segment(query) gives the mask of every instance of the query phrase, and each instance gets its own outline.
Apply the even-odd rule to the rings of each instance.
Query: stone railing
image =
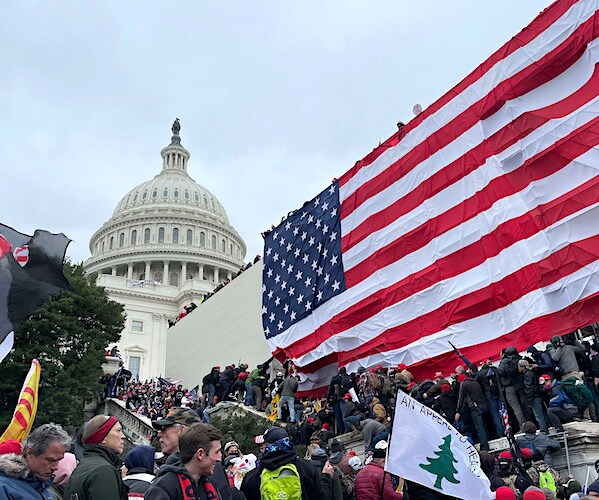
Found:
[[[130,442],[135,445],[149,444],[148,437],[152,434],[153,430],[150,419],[144,416],[133,413],[126,409],[125,405],[122,401],[115,399],[107,399],[105,402],[105,414],[113,416],[117,418],[123,427],[124,432]]]

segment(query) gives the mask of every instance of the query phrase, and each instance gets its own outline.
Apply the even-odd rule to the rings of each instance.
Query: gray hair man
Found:
[[[53,499],[53,495],[48,489],[52,483],[54,472],[58,469],[58,464],[71,444],[71,437],[57,424],[49,423],[39,427],[30,434],[24,446],[23,456],[15,454],[0,455],[0,498],[8,498],[17,500],[34,498]]]

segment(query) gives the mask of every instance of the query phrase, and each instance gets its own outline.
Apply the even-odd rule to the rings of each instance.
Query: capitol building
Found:
[[[171,143],[161,150],[162,169],[154,178],[131,189],[117,205],[111,218],[92,236],[89,244],[91,256],[84,264],[85,273],[95,279],[97,285],[105,288],[110,298],[125,305],[126,323],[118,347],[127,368],[141,380],[165,375],[166,349],[169,321],[173,321],[187,304],[198,301],[221,283],[232,278],[244,263],[246,248],[244,241],[230,223],[225,209],[214,195],[192,179],[188,172],[190,153],[181,144],[179,120],[173,124]]]

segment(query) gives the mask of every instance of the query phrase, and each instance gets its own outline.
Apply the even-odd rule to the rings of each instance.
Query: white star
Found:
[[[311,213],[308,218],[308,222],[307,220],[308,223],[312,223],[314,219],[314,217]]]
[[[292,311],[290,316],[290,320],[293,321],[296,319],[296,312],[294,311]]]
[[[306,311],[310,310],[311,308],[311,302],[309,301],[307,301],[305,305]]]
[[[337,209],[338,208],[334,207],[331,212],[331,217],[335,217],[337,214]]]
[[[270,290],[268,293],[268,299],[272,299],[274,293],[273,290]]]
[[[274,322],[275,318],[275,314],[273,313],[271,313],[269,317],[269,320],[271,323]]]
[[[330,261],[330,262],[332,266],[337,264],[337,259],[338,259],[337,255],[333,255]]]
[[[283,237],[281,237],[279,241],[280,241],[280,246],[283,246],[285,242],[285,238]]]
[[[336,280],[335,281],[332,285],[332,289],[335,291],[338,291],[340,287],[340,282]]]
[[[262,291],[263,293],[266,292],[267,289],[265,284],[263,284],[262,287]]]
[[[322,229],[323,234],[326,234],[328,232],[329,228],[330,227],[326,224],[325,224]]]
[[[319,266],[316,271],[317,275],[320,276],[322,275],[323,271],[323,267],[321,266]]]
[[[267,271],[267,277],[270,278],[272,277],[273,271],[271,268],[268,268]]]
[[[278,306],[279,306],[281,301],[280,297],[276,297],[275,300],[275,305]]]
[[[266,306],[263,306],[262,309],[262,314],[267,314],[267,310]]]
[[[298,280],[298,281],[302,279],[302,272],[300,271],[298,271],[295,276],[296,280]]]
[[[273,259],[276,263],[279,259],[279,254],[277,253],[275,253],[273,257]]]
[[[304,296],[305,295],[301,294],[297,297],[297,300],[298,304],[302,302],[304,298]]]
[[[294,227],[293,233],[294,237],[295,235],[296,237],[299,232],[299,229],[296,225],[296,227]]]
[[[322,205],[322,210],[325,211],[328,209],[329,204],[328,202],[324,202]]]
[[[288,291],[289,296],[290,296],[294,295],[295,289],[294,287],[290,287]]]
[[[305,281],[305,286],[307,287],[311,285],[311,278],[309,277],[307,277]]]
[[[320,203],[320,199],[321,198],[317,197],[314,202],[315,206],[318,206]]]
[[[336,232],[332,232],[330,236],[330,240],[332,241],[336,240],[337,234]]]
[[[277,328],[280,330],[284,329],[283,328],[283,321],[279,321],[277,324]]]
[[[321,228],[319,227],[323,224],[322,223],[320,219],[317,219],[315,225],[316,228]]]
[[[303,231],[301,236],[301,240],[303,241],[305,240],[307,236],[307,232]]]
[[[277,274],[274,281],[278,284],[280,282],[281,276],[278,274]]]
[[[283,309],[285,314],[287,314],[289,310],[289,306],[286,302]]]
[[[285,225],[285,230],[289,230],[291,226],[291,224],[288,220],[287,223]]]
[[[286,265],[286,259],[283,259],[281,263],[281,267],[284,269]]]
[[[294,257],[297,258],[299,257],[300,253],[300,249],[298,248],[296,248],[294,252]]]
[[[330,279],[330,275],[327,273],[328,274],[325,274],[324,278],[323,278],[326,285],[328,283]]]
[[[315,238],[314,237],[310,237],[309,243],[308,241],[310,247],[314,245],[315,241]]]
[[[305,265],[308,262],[309,258],[309,254],[305,253],[302,259]]]
[[[270,330],[268,326],[264,331],[265,335],[268,336],[269,336],[270,332]]]
[[[269,247],[266,252],[266,255],[269,256],[270,256],[271,252],[272,254],[272,249],[273,248]]]
[[[322,254],[323,259],[326,259],[328,254],[328,249],[325,248]]]
[[[305,218],[305,217],[307,214],[307,212],[302,212],[301,217],[301,219]]]
[[[315,270],[318,265],[318,262],[315,260],[313,260],[311,266],[312,270]]]
[[[289,251],[287,252],[291,251],[292,247],[293,247],[291,243],[288,243],[286,247],[286,251]]]
[[[285,281],[283,281],[281,285],[281,289],[284,289],[282,290],[286,289],[287,285],[287,282]]]
[[[275,231],[273,235],[273,239],[276,241],[278,238],[278,232]]]
[[[294,266],[290,264],[287,269],[288,274],[291,274],[293,270]]]
[[[329,193],[332,195],[335,191],[335,186],[333,183],[329,189]]]
[[[323,296],[323,294],[322,290],[317,293],[317,301],[321,301]]]

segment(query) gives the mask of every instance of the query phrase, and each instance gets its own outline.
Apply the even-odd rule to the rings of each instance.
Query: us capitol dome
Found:
[[[212,193],[192,179],[188,173],[189,152],[181,144],[179,119],[172,126],[171,143],[161,150],[162,169],[158,175],[130,190],[117,205],[111,218],[94,233],[89,244],[91,256],[84,264],[85,273],[96,279],[97,285],[105,287],[109,297],[123,304],[127,315],[125,328],[118,346],[127,368],[141,380],[156,376],[164,375],[168,322],[174,320],[182,309],[193,301],[197,304],[203,295],[210,292],[223,281],[231,279],[244,264],[246,244],[230,223],[225,209]]]

